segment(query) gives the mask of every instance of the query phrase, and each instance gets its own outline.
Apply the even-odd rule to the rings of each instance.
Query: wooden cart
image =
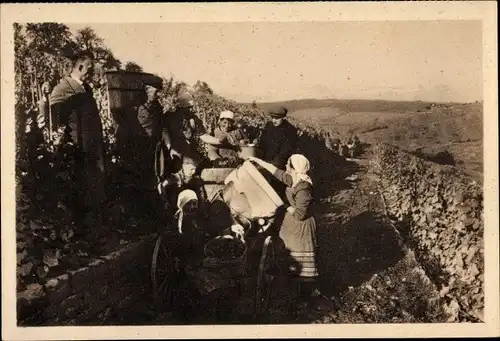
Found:
[[[219,293],[229,288],[242,290],[243,283],[254,282],[254,313],[260,315],[266,311],[273,277],[267,271],[275,263],[275,254],[273,244],[273,223],[277,210],[284,204],[281,199],[259,171],[250,161],[247,161],[237,169],[211,170],[202,174],[202,178],[208,192],[212,194],[208,203],[210,215],[208,219],[210,225],[218,223],[225,226],[236,223],[244,226],[246,251],[241,257],[225,264],[213,267],[202,263],[194,266],[184,266],[175,251],[176,229],[168,226],[158,234],[154,248],[151,266],[151,278],[153,294],[159,306],[168,309],[175,309],[182,305],[182,291],[188,284],[200,294],[207,296],[212,295],[216,304],[212,305],[216,311],[220,297]]]

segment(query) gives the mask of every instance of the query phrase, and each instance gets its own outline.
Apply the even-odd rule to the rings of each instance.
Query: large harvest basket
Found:
[[[151,85],[161,89],[163,79],[152,74],[139,72],[133,72],[113,71],[111,72],[106,72],[106,77],[109,101],[109,109],[111,113],[115,111],[130,108],[137,104],[143,91],[145,85]]]
[[[212,256],[210,252],[210,246],[219,239],[216,238],[211,240],[205,245],[204,250],[205,257],[203,261],[203,267],[218,271],[223,272],[228,276],[232,277],[239,276],[245,273],[246,267],[247,253],[248,249],[246,243],[241,242],[243,249],[241,255],[229,260],[220,259]]]

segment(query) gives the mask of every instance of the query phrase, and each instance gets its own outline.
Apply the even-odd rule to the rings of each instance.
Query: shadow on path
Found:
[[[351,286],[355,287],[370,279],[374,274],[395,264],[404,256],[398,236],[394,230],[384,222],[383,217],[373,212],[366,211],[354,217],[341,226],[331,224],[318,230],[318,266],[320,274],[321,291],[328,296],[335,295]]]
[[[326,147],[325,142],[322,138],[304,135],[298,140],[297,152],[302,154],[308,158],[312,165],[311,174],[313,179],[316,198],[327,197],[338,191],[352,188],[352,183],[344,179],[359,171],[359,166],[356,162],[349,161],[330,148]]]

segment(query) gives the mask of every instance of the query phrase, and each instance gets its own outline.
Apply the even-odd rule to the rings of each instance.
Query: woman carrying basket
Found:
[[[283,221],[279,231],[279,236],[283,243],[286,250],[282,250],[290,254],[284,256],[286,269],[289,275],[296,277],[312,279],[317,277],[318,273],[316,265],[316,223],[312,212],[313,206],[313,193],[312,180],[307,174],[310,168],[310,164],[305,156],[298,154],[293,154],[288,160],[286,164],[286,170],[281,170],[273,165],[255,157],[249,157],[250,160],[258,164],[274,175],[273,176],[287,186],[285,194],[290,206],[287,207]]]

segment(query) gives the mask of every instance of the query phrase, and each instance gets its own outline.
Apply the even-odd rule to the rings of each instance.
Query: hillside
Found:
[[[461,168],[478,181],[481,181],[483,169],[482,132],[482,103],[458,103],[436,104],[417,101],[411,102],[402,102],[371,100],[325,100],[305,99],[274,103],[262,103],[257,106],[264,110],[272,105],[279,104],[285,105],[290,111],[290,116],[300,121],[311,123],[321,129],[332,132],[333,138],[344,138],[356,133],[363,141],[370,143],[385,142],[405,150],[431,156],[444,151],[451,153],[457,166]]]

